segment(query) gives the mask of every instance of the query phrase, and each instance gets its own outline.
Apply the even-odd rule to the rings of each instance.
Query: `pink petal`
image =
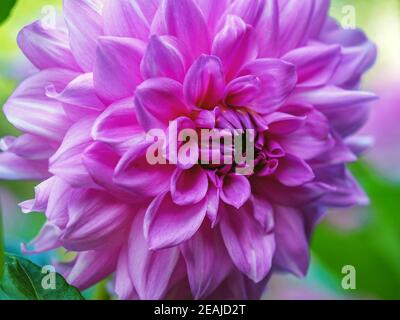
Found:
[[[101,281],[115,271],[120,251],[119,247],[115,248],[109,248],[93,251],[87,251],[79,253],[72,265],[64,274],[67,282],[81,290],[84,290]]]
[[[51,178],[46,180],[35,187],[35,199],[31,200],[25,201],[19,204],[23,213],[40,212],[44,212],[46,211],[49,198],[52,186],[55,179],[54,177]]]
[[[238,73],[243,66],[257,57],[257,46],[255,37],[253,32],[253,28],[245,23],[242,19],[236,16],[228,15],[226,21],[224,28],[216,35],[212,47],[212,54],[217,56],[221,59],[225,74],[228,81],[232,80]]]
[[[187,170],[177,169],[172,177],[171,182],[171,195],[174,203],[182,206],[194,204],[198,203],[203,200],[207,193],[208,189],[208,179],[206,174],[202,168],[198,165],[195,166]]]
[[[96,55],[96,60],[94,66],[94,85],[98,95],[107,101],[114,101],[132,96],[137,85],[143,80],[140,71],[140,63],[143,57],[145,49],[145,43],[139,40],[128,38],[106,37],[101,37],[98,41],[98,45]]]
[[[222,0],[218,1],[210,0],[196,0],[197,5],[198,5],[202,12],[211,35],[212,35],[216,32],[220,22],[223,17],[226,10],[231,1],[232,0]]]
[[[45,88],[50,85],[55,87],[57,91],[63,90],[70,81],[78,75],[74,72],[63,69],[49,69],[40,72],[22,82],[10,97],[4,106],[4,112],[8,120],[18,129],[24,132],[39,136],[54,141],[61,141],[71,124],[70,120],[65,115],[62,105],[57,101],[48,98],[45,93]]]
[[[298,87],[316,87],[326,85],[331,79],[335,73],[341,60],[341,47],[336,45],[328,46],[317,45],[319,46],[310,46],[296,49],[286,54],[282,59],[291,63],[297,67],[298,79]]]
[[[182,82],[185,74],[185,57],[182,53],[176,40],[172,37],[165,36],[161,37],[153,35],[150,40],[141,64],[141,72],[144,79],[159,77],[167,77]]]
[[[140,144],[142,145],[133,146],[121,159],[116,168],[114,176],[114,181],[117,185],[122,187],[133,193],[141,195],[144,197],[153,197],[170,189],[170,180],[175,169],[176,166],[159,164],[155,166],[149,164],[146,158],[146,152],[149,145],[147,144]]]
[[[45,179],[49,176],[48,169],[48,165],[47,161],[41,160],[28,160],[20,157],[12,153],[8,152],[0,152],[0,179],[7,180],[41,180]]]
[[[256,76],[250,75],[248,76],[239,77],[229,83],[226,89],[225,97],[225,103],[232,106],[245,107],[255,100],[259,96],[261,89],[261,82]]]
[[[42,253],[48,251],[53,250],[62,246],[62,244],[60,241],[61,230],[56,226],[50,223],[46,223],[42,228],[38,236],[34,239],[27,245],[23,244],[21,245],[21,249],[22,253],[27,254],[35,254]]]
[[[195,299],[201,299],[206,297],[214,291],[228,275],[232,267],[232,263],[224,245],[219,229],[215,230],[210,229],[208,225],[204,225],[196,234],[195,236],[181,245],[181,251],[186,263],[189,281],[192,293]]]
[[[294,187],[302,185],[313,180],[315,176],[311,167],[303,160],[294,156],[290,155],[285,155],[287,156],[279,160],[279,165],[275,175],[280,182],[285,185],[290,187]]]
[[[196,4],[191,0],[182,1],[180,0],[164,0],[160,5],[159,9],[155,17],[151,28],[152,34],[154,33],[160,35],[168,35],[176,37],[181,42],[183,47],[189,49],[192,60],[196,59],[200,54],[209,52],[210,43],[209,42],[209,34],[207,26],[202,13]],[[196,38],[196,42],[192,40]]]
[[[94,250],[119,244],[127,235],[127,227],[132,218],[135,213],[135,209],[113,198],[102,192],[93,190],[87,190],[75,195],[70,201],[68,210],[69,220],[62,235],[61,239],[63,246],[69,250],[78,251]]]
[[[63,103],[64,110],[65,112],[71,120],[77,121],[90,114],[98,113],[106,107],[104,105],[95,92],[92,73],[88,73],[80,75],[69,83],[62,92],[58,93],[54,87],[50,86],[45,89],[48,97]]]
[[[306,233],[305,223],[302,212],[293,208],[277,206],[275,206],[275,227],[276,247],[274,263],[279,269],[290,272],[300,277],[306,276],[310,260],[309,245],[308,239]]]
[[[18,137],[5,137],[0,140],[0,146],[2,151],[14,153],[16,155],[25,159],[34,160],[44,160],[49,158],[56,150],[57,145],[53,142],[43,138],[36,136],[28,134],[23,135]]]
[[[223,70],[221,62],[219,58],[214,56],[201,55],[193,64],[187,74],[184,83],[184,94],[187,102],[191,105],[201,107],[207,109],[212,109],[220,103],[223,97],[225,85]]]
[[[149,250],[143,232],[143,223],[144,213],[139,213],[135,218],[129,238],[129,249],[128,253],[129,271],[130,275],[140,299],[146,300],[149,299],[159,299],[163,298],[167,291],[170,280],[179,258],[179,249],[175,248],[153,251]]]
[[[23,28],[19,33],[17,39],[18,45],[25,55],[38,69],[61,68],[70,69],[79,71],[80,69],[73,56],[69,44],[69,39],[66,30],[59,28],[43,28],[43,21],[37,21]]]
[[[240,73],[241,76],[250,75],[257,76],[261,83],[261,94],[258,99],[251,104],[251,108],[256,111],[264,114],[275,110],[285,102],[294,89],[297,83],[296,67],[290,63],[277,59],[258,59],[246,65]]]
[[[80,1],[72,0],[65,0],[63,3],[63,14],[65,18],[68,30],[69,40],[74,57],[83,70],[89,72],[93,70],[93,69],[98,37],[103,34],[103,23],[101,14],[102,8],[102,0],[84,0]]]
[[[129,273],[130,266],[129,263],[129,246],[125,245],[122,249],[119,257],[118,262],[116,269],[115,276],[115,291],[117,295],[120,300],[138,300],[139,298]]]
[[[207,198],[196,204],[188,206],[179,206],[174,203],[169,193],[156,197],[149,207],[146,213],[144,225],[145,235],[147,239],[151,250],[154,250],[171,247],[175,246],[191,238],[197,231],[203,222],[206,215],[207,207]]]
[[[132,145],[137,144],[145,140],[145,133],[139,124],[136,118],[136,110],[133,97],[125,99],[116,102],[107,108],[96,120],[93,126],[91,134],[94,140],[103,142],[108,144],[119,153],[122,154],[126,152]]]
[[[104,33],[111,36],[135,38],[143,40],[147,40],[149,33],[149,23],[142,10],[138,1],[122,0],[117,1],[113,0],[105,0],[104,3],[103,13],[104,25]]]
[[[139,122],[145,130],[155,129],[166,129],[170,121],[174,120],[179,117],[188,114],[189,110],[184,101],[182,85],[174,80],[166,78],[154,78],[143,82],[136,90],[135,103],[137,110],[137,116]]]
[[[272,259],[274,255],[275,245],[274,235],[270,233],[266,233],[262,227],[254,219],[251,214],[251,208],[245,207],[237,211],[231,207],[226,207],[226,211],[221,221],[221,232],[226,247],[233,262],[237,268],[253,281],[258,283],[264,279],[270,271],[272,264]]]
[[[90,117],[91,118],[85,118],[72,126],[66,135],[62,144],[55,154],[50,158],[49,162],[50,172],[62,178],[73,186],[78,187],[88,186],[93,186],[93,182],[82,161],[82,155],[85,149],[91,144],[92,140],[90,133],[93,125],[94,119]]]
[[[305,116],[297,116],[286,113],[274,112],[263,118],[265,122],[268,126],[269,130],[272,134],[279,135],[289,135],[295,132],[301,128],[305,124],[306,118]]]
[[[221,199],[226,203],[233,206],[238,209],[242,207],[247,201],[250,197],[251,193],[251,186],[247,178],[244,176],[234,174],[230,174],[223,177],[223,182],[221,194]]]

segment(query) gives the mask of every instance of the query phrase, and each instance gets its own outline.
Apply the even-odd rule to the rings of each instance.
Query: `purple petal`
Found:
[[[149,23],[137,1],[123,0],[116,1],[112,0],[105,0],[103,9],[104,29],[104,33],[111,36],[135,38],[143,40],[147,40],[149,33]]]
[[[195,166],[187,170],[177,169],[172,177],[171,182],[171,195],[174,202],[176,204],[184,206],[187,205],[196,204],[203,200],[207,193],[208,189],[208,179],[206,174],[202,168],[198,165]]]
[[[297,67],[298,79],[298,87],[316,87],[326,85],[331,79],[335,73],[341,60],[341,47],[336,45],[330,46],[325,46],[319,45],[317,46],[310,46],[296,49],[286,54],[282,59],[291,63]]]
[[[279,160],[279,165],[277,170],[275,173],[276,178],[283,184],[290,187],[294,187],[302,185],[313,180],[315,176],[311,167],[303,160],[294,156],[288,154],[283,158]]]
[[[184,83],[184,93],[186,100],[190,105],[202,107],[206,109],[212,109],[220,103],[224,93],[225,84],[222,66],[220,59],[218,57],[212,56],[202,55],[193,63],[186,76]]]
[[[68,30],[69,40],[74,57],[83,70],[89,72],[93,70],[94,61],[96,54],[97,40],[103,33],[103,23],[101,14],[102,8],[102,0],[84,0],[80,1],[72,0],[65,0],[63,3],[63,14],[65,18]]]
[[[96,55],[96,61],[94,65],[94,85],[98,95],[107,101],[114,101],[132,96],[137,85],[143,80],[140,71],[140,63],[143,57],[145,49],[145,43],[139,40],[128,38],[106,37],[101,37],[98,41],[98,45]]]
[[[48,165],[47,161],[43,160],[28,160],[20,157],[12,153],[8,152],[0,152],[0,179],[7,180],[41,180],[45,179],[49,176],[48,169]]]
[[[71,80],[75,78],[77,73],[63,69],[49,69],[40,72],[22,82],[18,88],[13,93],[4,106],[4,112],[8,120],[18,129],[24,132],[39,136],[54,141],[61,141],[71,124],[70,120],[65,115],[62,105],[57,101],[48,98],[45,93],[45,87],[52,86],[58,91],[62,91]]]
[[[195,236],[181,245],[181,251],[186,263],[189,281],[192,293],[195,299],[205,298],[215,290],[228,275],[232,267],[232,263],[224,245],[219,229],[213,230],[206,225],[197,232]]]
[[[250,197],[251,193],[251,186],[247,178],[244,176],[234,174],[230,174],[223,177],[223,184],[221,194],[221,199],[226,203],[233,206],[238,209],[242,207],[247,201]]]
[[[119,153],[123,154],[133,145],[142,142],[145,138],[145,133],[139,124],[136,118],[136,110],[133,97],[124,99],[114,103],[105,110],[95,121],[91,134],[94,140],[103,142],[108,144]]]
[[[82,155],[85,149],[91,144],[92,140],[90,134],[94,121],[94,119],[90,117],[82,120],[74,124],[67,133],[62,144],[55,154],[50,158],[49,162],[50,172],[62,178],[73,186],[79,187],[88,186],[92,186],[93,182],[82,161]]]
[[[185,74],[185,57],[182,53],[176,40],[172,37],[165,36],[161,37],[155,35],[151,37],[141,64],[141,72],[144,79],[159,77],[167,77],[182,82]]]
[[[166,248],[175,246],[191,238],[197,231],[203,222],[206,215],[207,207],[207,198],[196,204],[188,206],[179,206],[174,203],[169,193],[156,197],[149,207],[146,213],[144,225],[145,235],[147,239],[151,250]]]
[[[154,300],[163,298],[166,293],[171,277],[176,266],[180,255],[178,248],[174,248],[154,251],[149,250],[143,232],[143,222],[144,214],[140,213],[135,218],[129,238],[129,249],[128,253],[129,271],[130,275],[140,299],[146,300],[150,299]]]
[[[237,268],[255,282],[261,282],[267,275],[271,268],[275,247],[275,242],[274,235],[270,233],[266,233],[264,230],[252,216],[251,211],[248,207],[244,207],[240,210],[236,210],[231,207],[229,208],[226,207],[226,211],[221,221],[221,230],[225,245],[233,262]]]
[[[216,35],[212,47],[212,54],[217,56],[221,59],[225,74],[228,81],[232,80],[238,73],[243,66],[257,57],[257,46],[255,37],[253,32],[253,28],[245,23],[241,18],[231,15],[227,15],[226,22],[222,30]]]
[[[23,28],[19,33],[17,39],[18,45],[25,55],[38,69],[61,68],[70,69],[78,71],[80,70],[72,54],[69,44],[69,40],[67,32],[64,29],[44,28],[41,21],[37,21]]]
[[[160,5],[159,9],[154,19],[151,29],[153,34],[174,36],[181,42],[183,47],[189,49],[192,60],[196,59],[200,54],[209,52],[210,43],[209,42],[209,34],[207,26],[202,13],[196,4],[191,0],[182,1],[180,0],[164,0]]]
[[[302,212],[293,208],[277,206],[274,207],[275,217],[275,228],[276,248],[274,260],[274,265],[281,269],[292,273],[297,276],[302,277],[306,275],[308,268],[310,259],[309,244],[306,232],[305,223]]]
[[[62,235],[61,239],[63,246],[69,250],[78,251],[94,250],[119,244],[127,235],[126,231],[132,216],[135,212],[135,209],[123,203],[118,201],[102,192],[93,190],[87,190],[75,195],[70,201],[68,210],[69,220]]]
[[[225,103],[232,106],[243,107],[247,106],[252,102],[259,96],[261,89],[261,82],[256,76],[250,75],[237,78],[229,83],[226,88],[225,99]]]
[[[144,197],[154,197],[170,189],[170,180],[175,169],[176,166],[159,164],[155,166],[149,164],[146,157],[146,152],[149,145],[147,144],[140,144],[132,147],[121,159],[115,171],[114,178],[114,183],[136,194],[140,194]]]
[[[240,73],[241,76],[250,75],[257,76],[261,82],[261,91],[262,93],[258,99],[252,103],[251,108],[256,111],[264,114],[276,109],[283,104],[295,88],[297,81],[296,67],[294,65],[279,59],[258,59],[246,65]]]
[[[174,80],[166,78],[154,78],[144,82],[136,89],[135,103],[137,110],[137,116],[139,122],[145,130],[155,129],[166,129],[170,121],[174,120],[179,117],[188,114],[189,110],[184,101],[182,85]]]

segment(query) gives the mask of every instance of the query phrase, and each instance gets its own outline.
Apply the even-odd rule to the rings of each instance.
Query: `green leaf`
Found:
[[[54,289],[49,288],[45,289],[42,283],[49,279],[44,277],[51,277],[50,273],[44,271],[42,274],[42,268],[23,258],[12,255],[6,254],[4,273],[3,279],[0,284],[0,300],[84,300],[78,289],[68,284],[60,274],[53,274],[55,281]]]
[[[15,4],[16,4],[16,0],[1,0],[0,5],[0,24],[6,20]]]
[[[400,198],[400,186],[385,180],[371,168],[361,162],[352,166],[352,170],[371,198],[371,207],[367,209],[369,213],[369,220],[361,229],[348,232],[340,231],[328,224],[321,225],[317,230],[313,240],[313,247],[314,253],[323,264],[337,279],[335,288],[340,292],[361,297],[374,297],[386,299],[400,299],[400,252],[399,248],[400,238],[400,216],[398,212],[398,202]],[[341,287],[341,280],[344,276],[341,271],[344,265],[353,265],[356,269],[357,289],[353,291],[344,291]]]

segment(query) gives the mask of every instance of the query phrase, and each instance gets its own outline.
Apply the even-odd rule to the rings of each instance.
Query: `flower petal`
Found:
[[[247,201],[251,195],[251,186],[247,178],[244,176],[234,174],[230,174],[223,177],[222,185],[221,198],[224,202],[228,204],[233,206],[238,209],[242,207]]]
[[[148,240],[149,245],[151,250],[154,250],[171,247],[175,246],[191,238],[197,231],[203,222],[206,215],[207,207],[207,198],[196,204],[188,206],[180,206],[175,204],[169,192],[156,197],[149,207],[146,213],[144,225],[145,236]]]
[[[203,200],[207,193],[208,189],[208,179],[206,174],[202,168],[198,164],[187,170],[177,169],[172,177],[171,182],[171,195],[173,200],[176,204],[184,206],[198,203]]]
[[[283,184],[290,187],[294,187],[302,185],[313,180],[315,176],[311,167],[303,160],[297,157],[287,154],[285,157],[279,160],[279,165],[275,173],[276,178]]]
[[[164,36],[161,37],[153,35],[150,40],[141,64],[141,72],[144,79],[159,77],[167,77],[182,82],[184,78],[186,64],[184,55],[179,48],[177,40],[172,37]]]
[[[221,62],[218,57],[212,56],[202,55],[193,63],[186,76],[184,83],[184,93],[186,100],[190,105],[195,106],[202,107],[206,109],[212,109],[220,103],[223,96],[225,85],[223,70]]]
[[[174,80],[166,78],[155,78],[144,81],[136,90],[135,103],[137,110],[137,117],[139,122],[145,130],[156,129],[166,129],[171,121],[181,116],[188,114],[189,110],[184,101],[182,85]]]
[[[142,80],[140,69],[140,63],[143,57],[145,49],[145,44],[140,40],[128,38],[106,37],[101,37],[98,41],[98,45],[96,55],[96,61],[94,65],[94,85],[98,95],[107,101],[114,101],[132,96],[136,87]]]
[[[227,81],[232,80],[238,73],[243,66],[257,57],[257,46],[256,39],[253,32],[253,28],[245,23],[241,18],[228,14],[224,28],[216,35],[212,47],[212,54],[217,56],[221,59]]]
[[[103,20],[101,15],[102,7],[102,0],[84,0],[80,1],[72,0],[65,0],[63,3],[63,14],[68,28],[69,40],[74,57],[83,70],[89,72],[93,70],[93,69],[98,37],[103,34]]]
[[[278,59],[258,59],[246,65],[240,73],[241,76],[250,75],[257,76],[261,82],[261,93],[258,99],[256,99],[249,107],[258,112],[265,114],[275,110],[283,104],[295,88],[297,81],[296,67],[292,64]]]
[[[43,21],[37,21],[23,28],[18,34],[17,41],[20,48],[28,59],[40,70],[52,68],[62,68],[75,70],[79,71],[80,69],[75,60],[70,49],[67,31],[62,28],[43,28]]]
[[[256,76],[250,75],[248,76],[239,77],[229,83],[225,91],[225,103],[231,106],[241,107],[245,107],[250,104],[258,97],[261,90],[261,82]]]
[[[134,220],[129,238],[129,248],[128,255],[129,271],[130,275],[140,299],[149,300],[161,299],[165,294],[168,288],[169,283],[174,270],[178,262],[180,253],[178,248],[174,248],[154,251],[149,250],[143,231],[144,212],[137,214]]]
[[[201,299],[206,297],[214,291],[228,275],[232,267],[232,263],[224,245],[219,229],[214,230],[210,229],[208,225],[204,225],[196,234],[195,236],[181,245],[181,251],[186,263],[189,281],[194,299]]]
[[[257,283],[261,281],[266,277],[270,270],[272,265],[272,259],[274,255],[275,245],[274,235],[270,233],[266,233],[262,227],[258,223],[251,214],[251,208],[246,206],[237,211],[231,207],[225,207],[226,211],[221,221],[221,232],[226,247],[232,260],[237,268],[252,280]]]

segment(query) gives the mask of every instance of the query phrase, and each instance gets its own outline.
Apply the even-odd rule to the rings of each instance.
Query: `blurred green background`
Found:
[[[367,154],[363,160],[352,166],[352,170],[370,195],[372,202],[371,207],[331,212],[317,231],[312,241],[313,259],[309,276],[305,279],[299,280],[289,276],[276,276],[272,281],[266,299],[367,299],[371,298],[384,299],[400,299],[400,207],[398,203],[400,196],[400,180],[395,179],[391,169],[384,169]],[[364,29],[368,35],[379,47],[379,57],[376,65],[366,76],[362,85],[363,89],[374,91],[383,98],[376,105],[371,117],[379,117],[379,113],[390,111],[400,117],[400,93],[397,101],[389,98],[395,90],[400,91],[400,0],[332,0],[332,15],[341,21],[348,12],[345,6],[353,6],[355,10],[357,27]],[[0,53],[0,106],[4,103],[19,81],[31,73],[33,69],[22,57],[16,44],[16,37],[19,30],[28,23],[43,16],[48,5],[61,6],[61,0],[19,0],[7,18],[8,9],[13,5],[14,0],[0,0]],[[36,234],[43,222],[42,215],[22,216],[15,203],[32,198],[34,183],[26,182],[0,182],[0,199],[5,216],[6,248],[19,253],[19,243],[29,241]],[[343,277],[342,268],[348,264],[356,268],[356,290],[344,290],[341,285]],[[0,136],[16,134],[15,130],[0,113]],[[392,149],[399,148],[400,140],[400,125],[396,132],[388,132],[389,137],[393,134],[392,144],[387,146],[387,154],[393,156]],[[49,259],[47,255],[35,258],[38,263],[44,263]],[[87,293],[88,298],[98,298],[99,289],[96,294]],[[398,155],[398,167],[392,169],[400,170],[400,151]],[[382,101],[390,101],[386,106]]]

